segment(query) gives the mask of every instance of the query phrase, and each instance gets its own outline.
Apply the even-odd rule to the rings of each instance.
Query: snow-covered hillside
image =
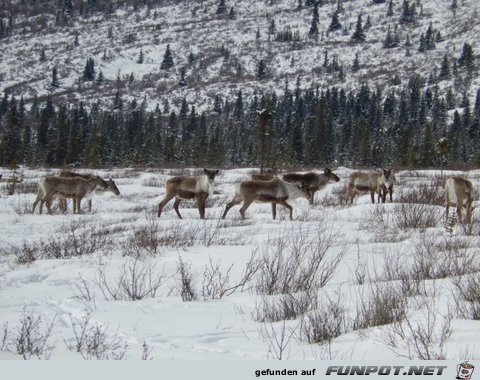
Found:
[[[193,203],[185,202],[180,206],[184,219],[178,220],[170,202],[160,218],[156,218],[156,205],[164,196],[163,182],[171,175],[179,172],[118,169],[96,173],[115,180],[121,194],[93,198],[93,213],[41,215],[31,213],[36,179],[56,171],[23,168],[24,179],[13,196],[6,195],[3,181],[0,202],[1,237],[0,242],[0,358],[49,358],[56,360],[68,358],[241,359],[388,359],[401,357],[429,359],[480,359],[478,302],[480,226],[477,209],[472,226],[458,225],[453,219],[444,225],[443,182],[440,171],[403,171],[397,173],[393,203],[371,205],[369,195],[360,196],[351,206],[344,203],[345,182],[352,170],[345,168],[335,170],[342,180],[318,192],[313,207],[304,199],[293,201],[294,220],[290,221],[285,210],[280,208],[277,220],[272,220],[270,205],[251,205],[244,220],[240,219],[237,205],[224,220],[220,219],[224,206],[232,197],[235,182],[247,177],[253,169],[223,171],[217,179],[216,191],[209,201],[205,220],[200,220]],[[479,192],[480,171],[464,172]],[[34,343],[26,349],[27,336]],[[3,168],[4,182],[9,173]],[[445,172],[445,176],[461,173]]]
[[[0,40],[0,91],[30,99],[34,96],[54,95],[69,103],[81,100],[88,102],[98,101],[107,108],[119,89],[126,99],[146,99],[150,109],[168,100],[170,106],[178,109],[183,98],[199,110],[211,108],[216,95],[232,100],[240,89],[247,95],[276,91],[281,93],[288,82],[292,88],[299,78],[302,89],[340,87],[351,90],[361,84],[386,88],[398,86],[395,76],[402,81],[414,74],[430,77],[441,87],[453,87],[458,94],[468,93],[472,99],[480,84],[476,69],[469,78],[437,80],[442,61],[446,56],[451,68],[459,59],[464,43],[469,43],[477,53],[480,28],[478,21],[480,5],[476,0],[458,0],[456,10],[452,10],[452,1],[423,0],[409,1],[393,0],[392,16],[387,16],[389,1],[377,4],[371,0],[321,1],[319,8],[318,35],[309,35],[313,17],[313,6],[306,6],[307,1],[289,0],[256,0],[226,1],[226,14],[217,15],[219,0],[199,1],[152,1],[149,6],[125,6],[110,13],[95,12],[80,16],[74,11],[67,21],[57,22],[51,3],[45,2],[45,14],[30,13],[28,6],[18,8],[15,1],[8,2],[0,14],[6,28],[13,12],[15,28]],[[430,24],[436,37],[435,49],[418,52],[421,36],[427,33]],[[96,79],[102,72],[103,82],[81,80],[88,58],[93,58]],[[366,42],[352,43],[358,16],[362,16]],[[415,7],[414,21],[406,24],[399,22],[406,3]],[[161,64],[168,44],[171,48],[174,65],[170,70],[161,70]],[[398,37],[399,47],[387,49],[383,47],[389,29]],[[332,16],[337,9],[342,29],[329,31]],[[291,32],[293,37],[287,42],[278,41],[279,35]],[[258,71],[261,60],[265,65],[265,75],[258,79]],[[54,67],[57,71],[58,86],[51,86]],[[359,62],[359,71],[351,71],[356,54]],[[183,67],[185,82],[180,85]],[[138,62],[142,51],[143,63]]]

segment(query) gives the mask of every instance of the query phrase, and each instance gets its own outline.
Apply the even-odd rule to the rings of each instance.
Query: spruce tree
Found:
[[[448,58],[446,53],[443,58],[439,76],[442,79],[448,79],[450,76],[450,68]]]
[[[319,17],[318,6],[318,2],[315,2],[313,10],[312,19],[311,25],[309,31],[309,36],[312,37],[317,37],[318,35],[318,27]]]
[[[226,0],[220,0],[220,1],[217,8],[216,13],[216,14],[221,15],[225,14],[227,11],[227,7],[225,1]]]
[[[469,69],[473,68],[474,64],[475,57],[474,55],[472,46],[468,43],[464,43],[462,50],[461,56],[458,60],[458,65],[461,66],[467,67]]]
[[[167,70],[173,67],[174,65],[174,63],[169,43],[167,45],[162,62],[160,68],[163,70]]]
[[[342,26],[339,19],[339,15],[337,11],[332,15],[332,17],[331,22],[328,30],[333,32],[342,28]]]
[[[355,32],[353,34],[351,38],[353,41],[358,42],[364,42],[366,38],[363,30],[362,23],[362,19],[361,15],[358,15]]]

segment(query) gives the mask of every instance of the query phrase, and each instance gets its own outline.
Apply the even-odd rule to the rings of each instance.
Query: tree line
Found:
[[[320,167],[328,165],[371,166],[434,167],[448,163],[463,163],[480,164],[480,88],[472,105],[466,95],[458,97],[451,89],[443,90],[435,86],[429,86],[426,79],[418,75],[412,75],[401,91],[384,93],[380,88],[372,88],[365,84],[351,91],[336,88],[300,90],[300,78],[292,89],[287,82],[281,96],[274,93],[246,98],[241,89],[232,100],[217,94],[211,108],[198,112],[194,104],[189,104],[184,98],[179,110],[172,110],[166,101],[162,106],[149,107],[146,101],[126,100],[117,92],[108,110],[96,103],[88,107],[84,103],[68,104],[58,102],[50,97],[40,100],[36,98],[27,104],[22,97],[4,95],[0,103],[0,166],[18,164],[52,166],[78,165],[92,167],[122,165],[200,165],[220,167],[256,166],[273,169],[286,166],[309,167]]]

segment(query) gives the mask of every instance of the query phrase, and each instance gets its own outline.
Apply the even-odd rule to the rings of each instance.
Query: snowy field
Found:
[[[220,218],[226,203],[232,198],[235,183],[248,177],[253,169],[221,171],[216,180],[215,194],[208,200],[205,220],[200,220],[194,202],[184,201],[180,207],[184,219],[178,219],[170,202],[165,208],[161,218],[156,218],[156,206],[164,194],[163,184],[169,176],[194,172],[121,169],[94,172],[106,179],[113,178],[122,194],[93,197],[93,210],[80,215],[66,214],[31,214],[37,181],[41,176],[57,174],[55,170],[23,169],[23,179],[14,195],[6,196],[6,180],[10,175],[8,169],[0,168],[3,178],[0,184],[0,359],[53,359],[372,359],[410,358],[429,359],[480,359],[480,218],[477,207],[472,225],[462,226],[453,218],[444,223],[443,182],[440,171],[397,171],[393,203],[371,205],[369,195],[362,195],[351,205],[346,204],[344,194],[346,181],[352,169],[340,168],[333,170],[342,180],[317,192],[313,207],[304,198],[292,201],[294,221],[290,221],[286,210],[279,206],[276,220],[272,220],[270,205],[253,204],[247,211],[246,220],[241,220],[238,206],[232,208],[224,221]],[[465,172],[443,172],[444,176],[463,174],[473,182],[478,197],[480,170]]]

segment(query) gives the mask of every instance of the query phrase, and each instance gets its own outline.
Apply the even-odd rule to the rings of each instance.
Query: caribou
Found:
[[[355,197],[361,192],[370,192],[371,198],[371,202],[375,204],[375,193],[378,193],[378,202],[382,201],[385,202],[387,192],[387,188],[390,193],[390,200],[392,200],[393,184],[394,177],[391,170],[387,170],[383,169],[382,172],[355,172],[350,174],[347,185],[347,198],[352,204]]]
[[[168,179],[165,184],[166,193],[162,201],[158,205],[157,212],[157,216],[160,217],[164,207],[171,199],[176,198],[173,207],[179,219],[183,219],[179,211],[179,206],[182,200],[189,200],[196,199],[201,220],[205,218],[205,207],[208,196],[212,194],[214,189],[214,181],[220,170],[209,170],[204,168],[204,174],[196,176],[178,176]]]
[[[272,203],[272,218],[276,219],[276,204],[280,204],[289,210],[291,221],[293,218],[293,209],[286,201],[302,197],[309,200],[311,192],[300,183],[289,183],[279,178],[275,178],[269,181],[250,180],[241,182],[236,185],[236,191],[233,199],[226,206],[222,219],[224,219],[229,210],[234,206],[240,204],[243,200],[243,204],[240,210],[241,217],[245,220],[245,213],[247,209],[253,202],[264,203]]]
[[[314,196],[316,192],[324,187],[331,181],[336,182],[340,181],[340,178],[335,174],[329,168],[325,168],[323,173],[319,174],[314,172],[298,173],[287,173],[281,176],[284,181],[291,183],[301,183],[303,187],[310,192],[309,199],[310,204],[313,204],[314,200]],[[256,180],[265,181],[271,180],[275,177],[271,174],[267,173],[261,173],[259,174],[251,174],[252,180]]]
[[[48,213],[51,214],[51,203],[54,196],[61,198],[59,199],[73,198],[73,213],[81,213],[81,200],[85,197],[89,197],[96,191],[102,191],[100,192],[111,191],[114,185],[118,193],[118,189],[112,180],[111,182],[111,186],[101,178],[97,176],[87,179],[78,177],[70,178],[52,176],[48,176],[40,179],[36,200],[34,201],[32,213],[34,212],[37,205],[40,201],[40,212],[42,214],[43,204],[47,204]]]
[[[62,171],[59,173],[59,177],[70,178],[82,178],[88,180],[96,177],[101,178],[97,176],[92,174],[83,174],[75,172],[67,171]],[[120,192],[114,181],[111,179],[105,181],[108,186],[107,190],[118,196]],[[62,212],[66,212],[67,208],[66,198],[62,198],[60,202]],[[88,209],[91,213],[92,205],[92,201],[91,197],[87,197],[88,199]],[[94,193],[101,194],[106,191],[97,191]]]
[[[311,205],[313,204],[315,192],[316,192],[326,186],[330,181],[335,182],[340,181],[340,178],[328,168],[325,168],[323,173],[319,174],[314,172],[300,173],[290,173],[283,175],[283,180],[292,183],[301,183],[303,187],[307,189],[310,193],[309,200]]]
[[[449,214],[449,207],[452,206],[457,208],[457,215],[460,223],[462,221],[462,208],[466,209],[465,223],[471,223],[474,196],[473,185],[469,180],[459,176],[455,176],[446,180],[445,185],[446,222],[448,222]]]

